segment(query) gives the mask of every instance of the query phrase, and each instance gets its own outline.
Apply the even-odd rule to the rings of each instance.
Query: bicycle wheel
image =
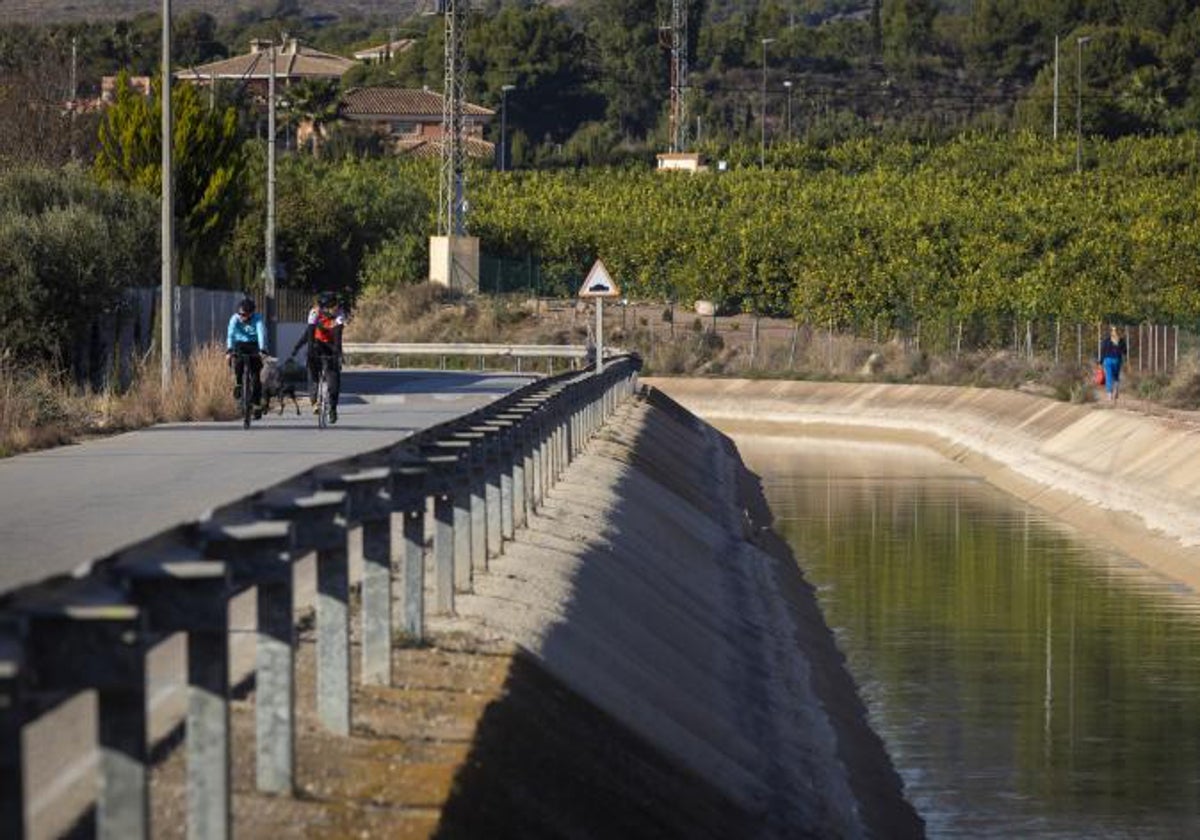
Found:
[[[329,425],[329,414],[330,404],[325,366],[323,364],[318,387],[318,410],[317,415],[319,428],[324,429]]]
[[[251,423],[253,408],[253,380],[249,358],[243,358],[242,393],[241,404],[243,424],[243,429],[248,429]]]

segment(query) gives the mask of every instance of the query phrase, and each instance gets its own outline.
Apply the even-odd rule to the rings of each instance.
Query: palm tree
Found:
[[[298,134],[307,125],[310,131],[307,139],[311,139],[313,155],[318,155],[320,145],[325,136],[325,127],[336,120],[339,106],[339,86],[336,81],[328,79],[314,79],[301,81],[289,87],[286,98],[281,104],[289,122],[293,125]]]

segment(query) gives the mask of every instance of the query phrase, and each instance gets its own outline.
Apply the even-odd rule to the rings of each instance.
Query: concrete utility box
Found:
[[[467,294],[476,294],[479,289],[480,254],[479,238],[464,236],[447,237],[443,236],[431,236],[430,241],[430,265],[429,278],[431,282],[438,283]]]
[[[680,171],[693,173],[707,171],[707,167],[704,163],[702,157],[699,153],[659,153],[657,157],[657,170],[662,171]]]

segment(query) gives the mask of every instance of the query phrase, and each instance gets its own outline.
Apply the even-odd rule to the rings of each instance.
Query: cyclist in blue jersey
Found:
[[[234,394],[236,400],[241,398],[241,386],[244,364],[249,363],[253,380],[252,403],[254,407],[254,419],[260,419],[262,415],[262,390],[261,373],[263,365],[262,353],[267,352],[266,326],[262,315],[256,312],[256,303],[251,297],[245,297],[239,304],[235,313],[231,316],[227,330],[227,356],[233,367],[235,379]]]

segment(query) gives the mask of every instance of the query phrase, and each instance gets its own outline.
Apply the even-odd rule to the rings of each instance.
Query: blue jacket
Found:
[[[232,350],[240,343],[247,342],[255,342],[262,353],[268,352],[264,319],[260,313],[254,313],[247,322],[243,322],[235,312],[230,319],[227,331],[227,349]]]

